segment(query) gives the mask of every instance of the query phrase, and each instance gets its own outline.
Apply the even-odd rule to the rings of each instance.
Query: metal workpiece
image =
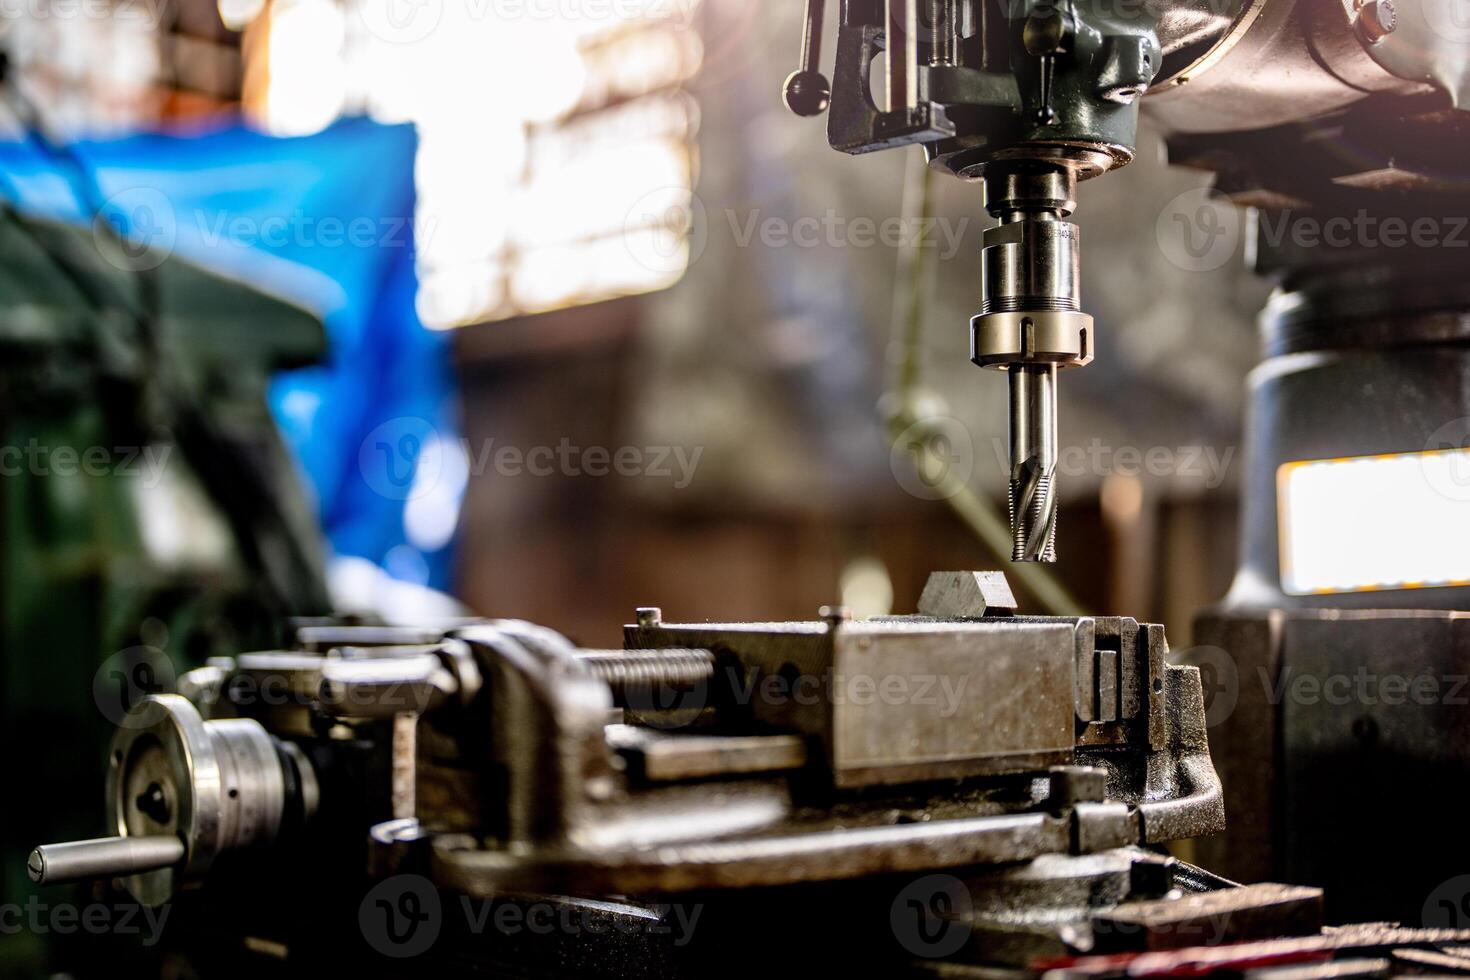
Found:
[[[1009,616],[1016,612],[1018,604],[1003,572],[956,571],[931,573],[921,594],[917,607],[919,614],[940,619],[982,619],[986,617]]]

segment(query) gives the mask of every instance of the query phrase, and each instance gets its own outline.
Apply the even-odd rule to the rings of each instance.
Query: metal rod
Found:
[[[886,0],[887,18],[886,36],[887,96],[887,110],[893,112],[916,106],[918,102],[918,25],[917,4],[921,0]]]
[[[58,884],[77,881],[126,876],[165,868],[183,861],[186,852],[183,842],[177,837],[159,835],[135,837],[115,837],[37,846],[28,857],[27,868],[31,880],[39,884]]]
[[[806,0],[806,7],[802,38],[800,70],[804,72],[818,71],[820,66],[822,37],[822,27],[824,22],[825,0]]]
[[[786,80],[783,87],[783,98],[788,108],[797,116],[812,117],[827,111],[831,98],[831,84],[820,72],[820,64],[825,5],[825,0],[807,0],[802,35],[802,48],[798,68]]]

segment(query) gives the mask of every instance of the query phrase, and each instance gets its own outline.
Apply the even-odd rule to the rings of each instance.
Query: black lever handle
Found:
[[[798,116],[809,117],[820,115],[829,107],[831,96],[831,84],[819,70],[825,0],[806,0],[800,67],[785,80],[783,98],[787,107]]]

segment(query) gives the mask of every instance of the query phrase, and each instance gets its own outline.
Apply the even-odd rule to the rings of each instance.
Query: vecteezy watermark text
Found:
[[[157,28],[171,5],[169,0],[0,0],[0,22],[14,20],[37,21],[73,21],[80,20],[130,22],[149,28]]]
[[[860,672],[844,673],[829,669],[817,675],[792,671],[768,673],[753,669],[742,672],[731,667],[730,686],[737,704],[746,705],[756,702],[770,706],[790,704],[809,706],[820,704],[866,706],[874,705],[932,707],[940,718],[952,718],[958,713],[970,675],[910,674],[891,673],[880,675]]]
[[[793,219],[781,216],[765,216],[760,209],[753,209],[743,215],[732,209],[725,212],[734,244],[743,250],[757,242],[767,249],[864,248],[883,247],[896,249],[902,247],[939,248],[940,260],[948,261],[958,253],[971,221],[968,216],[952,221],[943,217],[914,218],[892,217],[881,219],[860,216],[850,217],[830,208],[821,216],[804,216]]]
[[[1273,249],[1287,247],[1298,250],[1335,249],[1470,249],[1470,217],[1445,214],[1410,216],[1376,214],[1361,208],[1352,214],[1321,215],[1288,209],[1256,212],[1255,228],[1260,244]],[[1203,272],[1219,269],[1235,258],[1248,228],[1243,210],[1210,187],[1196,187],[1175,196],[1162,207],[1156,223],[1156,242],[1166,259],[1181,270]]]
[[[0,935],[14,935],[24,932],[40,935],[67,935],[82,934],[137,937],[144,946],[151,947],[159,941],[171,909],[169,905],[150,907],[133,904],[110,905],[98,902],[82,905],[44,902],[37,896],[32,895],[23,903],[7,903],[0,906]]]
[[[678,491],[687,488],[693,481],[703,455],[703,447],[645,445],[616,447],[579,445],[567,436],[555,443],[528,447],[504,444],[492,437],[476,443],[468,439],[448,437],[426,419],[402,416],[377,426],[359,445],[358,468],[371,490],[396,501],[416,498],[432,492],[442,479],[466,479],[494,474],[505,478],[643,478],[670,481]]]
[[[414,44],[433,34],[444,23],[446,4],[454,4],[456,13],[450,22],[457,26],[465,22],[580,21],[624,22],[638,19],[660,23],[674,30],[684,30],[691,24],[700,0],[361,0],[356,5],[364,27],[377,39],[393,44]]]
[[[1210,445],[1184,446],[1157,446],[1146,448],[1131,446],[1112,447],[1095,438],[1084,445],[1067,445],[1058,450],[1057,473],[1064,477],[1105,476],[1111,475],[1168,477],[1198,481],[1205,489],[1216,489],[1225,482],[1237,448],[1229,445],[1222,450]],[[1009,448],[1005,439],[995,439],[992,446],[998,464],[1003,470],[1009,467]]]
[[[1449,248],[1462,249],[1470,247],[1469,218],[1463,216],[1443,215],[1412,218],[1374,215],[1360,208],[1352,217],[1339,215],[1323,218],[1286,211],[1260,214],[1258,224],[1262,239],[1269,246],[1278,247],[1284,242],[1303,249],[1322,247],[1335,248]]]
[[[773,672],[759,667],[724,666],[711,677],[691,685],[658,683],[630,688],[627,706],[640,716],[640,723],[667,728],[683,728],[717,697],[743,709],[755,705],[771,708],[828,706],[864,708],[876,705],[928,709],[938,718],[949,719],[961,713],[970,676],[927,673],[873,673],[861,671],[841,671],[830,667],[818,673],[804,672],[791,663]]]
[[[448,905],[433,884],[419,875],[403,874],[379,882],[365,896],[359,908],[359,923],[364,939],[377,953],[394,958],[408,958],[428,953],[452,917],[458,916],[452,927],[474,936],[497,934],[503,936],[640,936],[663,939],[678,948],[691,942],[704,906],[697,904],[626,905],[621,903],[582,901],[553,902],[488,899],[476,900],[464,895]]]
[[[539,446],[526,449],[509,445],[499,445],[494,438],[486,440],[469,458],[471,475],[479,475],[492,471],[504,477],[530,476],[540,478],[556,476],[602,478],[611,476],[671,479],[676,489],[685,489],[692,481],[703,453],[703,447],[661,446],[626,446],[615,449],[599,446],[581,447],[564,437],[556,446]]]
[[[1289,704],[1307,707],[1326,705],[1333,708],[1358,707],[1437,706],[1465,707],[1470,704],[1470,674],[1429,671],[1410,674],[1374,670],[1363,664],[1350,671],[1303,672],[1288,664],[1276,672],[1259,665],[1243,678],[1235,657],[1221,647],[1203,646],[1180,652],[1178,661],[1200,669],[1207,727],[1214,727],[1231,717],[1241,698],[1243,683],[1258,682],[1261,693],[1254,700],[1275,706]],[[1372,726],[1365,726],[1364,734],[1372,733]]]
[[[149,489],[158,486],[172,452],[172,445],[126,446],[99,446],[48,445],[33,437],[24,445],[0,446],[0,477],[13,477],[23,475],[42,477],[106,476],[141,477],[143,487]]]

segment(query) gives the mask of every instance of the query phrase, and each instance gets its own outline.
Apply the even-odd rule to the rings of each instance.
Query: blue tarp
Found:
[[[331,350],[327,365],[282,375],[272,384],[271,407],[317,503],[320,522],[336,554],[369,559],[400,578],[446,590],[451,586],[452,542],[464,484],[444,461],[456,456],[436,449],[458,446],[458,404],[445,336],[423,327],[415,311],[417,284],[413,243],[415,134],[412,128],[352,118],[313,136],[277,139],[233,123],[187,133],[137,135],[71,144],[76,155],[96,177],[107,218],[132,238],[274,292],[318,312],[327,326]],[[0,143],[0,167],[25,210],[65,220],[88,221],[73,171],[53,161],[32,143]]]

